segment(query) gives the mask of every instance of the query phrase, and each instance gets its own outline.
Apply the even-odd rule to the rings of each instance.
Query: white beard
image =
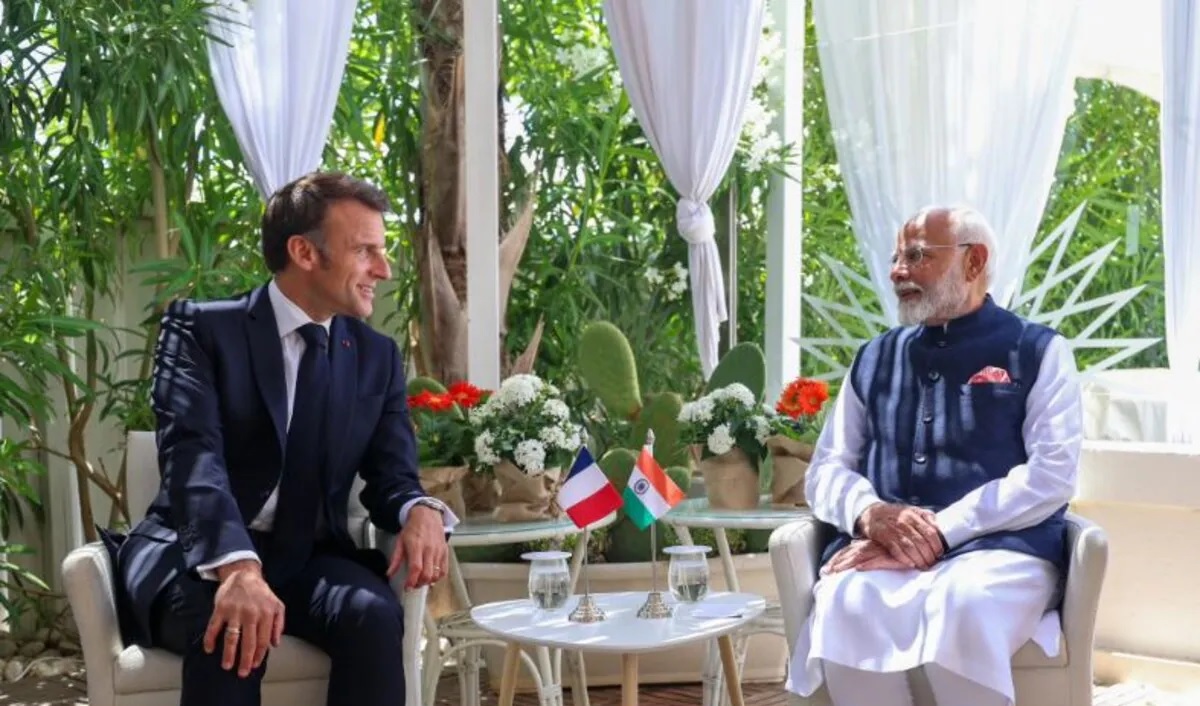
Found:
[[[894,290],[899,294],[910,291],[920,292],[920,296],[909,300],[901,299],[898,303],[898,315],[901,325],[910,326],[924,323],[931,319],[949,319],[961,308],[969,293],[967,283],[963,275],[962,261],[956,259],[941,279],[927,289],[923,290],[910,282],[897,285]]]

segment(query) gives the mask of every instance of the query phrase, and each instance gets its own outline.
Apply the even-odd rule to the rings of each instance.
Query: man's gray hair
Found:
[[[920,210],[909,220],[924,229],[924,222],[929,215],[936,212],[946,214],[950,224],[950,233],[957,244],[983,244],[988,254],[985,273],[989,284],[994,281],[998,258],[997,243],[994,232],[987,220],[980,212],[968,206],[956,205],[952,206],[928,206]]]

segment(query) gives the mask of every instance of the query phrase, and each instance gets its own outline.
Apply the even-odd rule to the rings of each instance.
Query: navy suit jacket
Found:
[[[153,601],[176,577],[237,550],[259,551],[248,528],[280,481],[286,444],[287,405],[281,341],[266,286],[239,299],[204,303],[175,301],[164,315],[156,353],[152,400],[158,423],[157,439],[162,488],[142,519],[126,537],[109,534],[105,538],[116,559],[118,600],[124,609],[121,622],[126,643],[151,644],[150,620]],[[398,533],[400,509],[407,501],[424,495],[419,481],[415,440],[408,414],[406,384],[401,357],[395,342],[356,319],[337,316],[330,328],[331,382],[326,455],[322,468],[322,484],[333,542],[353,553],[353,543],[347,531],[347,507],[354,476],[359,473],[366,484],[360,498],[376,527]]]

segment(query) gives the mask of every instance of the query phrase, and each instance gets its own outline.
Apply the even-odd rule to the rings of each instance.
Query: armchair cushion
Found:
[[[115,669],[115,692],[121,694],[129,694],[152,691],[178,690],[182,671],[182,658],[161,649],[146,649],[133,645],[123,649],[117,658]],[[284,636],[279,647],[272,649],[268,657],[268,669],[264,677],[264,682],[281,682],[314,679],[327,679],[330,665],[328,657],[319,649],[295,637]]]

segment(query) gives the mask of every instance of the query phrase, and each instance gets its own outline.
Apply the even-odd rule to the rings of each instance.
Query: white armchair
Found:
[[[1032,642],[1027,643],[1014,655],[1012,663],[1017,706],[1092,706],[1093,644],[1097,609],[1108,557],[1107,538],[1102,529],[1083,518],[1067,513],[1070,558],[1064,596],[1061,607],[1064,646],[1057,657],[1049,658]],[[780,528],[771,535],[769,547],[773,570],[778,587],[789,649],[808,617],[813,605],[813,592],[823,548],[834,536],[834,529],[810,516]],[[909,675],[917,706],[934,706],[933,698],[922,672],[916,671]],[[792,696],[792,703],[798,706],[830,706],[827,689],[823,686],[809,699]]]
[[[182,659],[164,650],[123,645],[119,634],[113,588],[113,571],[107,550],[98,542],[73,550],[65,559],[62,566],[65,590],[78,627],[87,675],[88,703],[92,706],[173,706],[179,703]],[[330,661],[322,651],[296,638],[285,635],[280,646],[272,650],[262,688],[262,701],[264,705],[324,706]],[[393,586],[402,599],[405,621],[403,660],[407,690],[404,703],[413,706],[421,705],[420,647],[427,589],[404,591],[402,571],[393,578]],[[127,474],[130,509],[140,511],[147,507],[158,486],[157,455],[153,434],[135,432],[130,435]],[[395,537],[381,533],[376,544],[375,531],[357,497],[360,486],[351,492],[349,512],[350,533],[362,546],[378,546],[388,552]]]

